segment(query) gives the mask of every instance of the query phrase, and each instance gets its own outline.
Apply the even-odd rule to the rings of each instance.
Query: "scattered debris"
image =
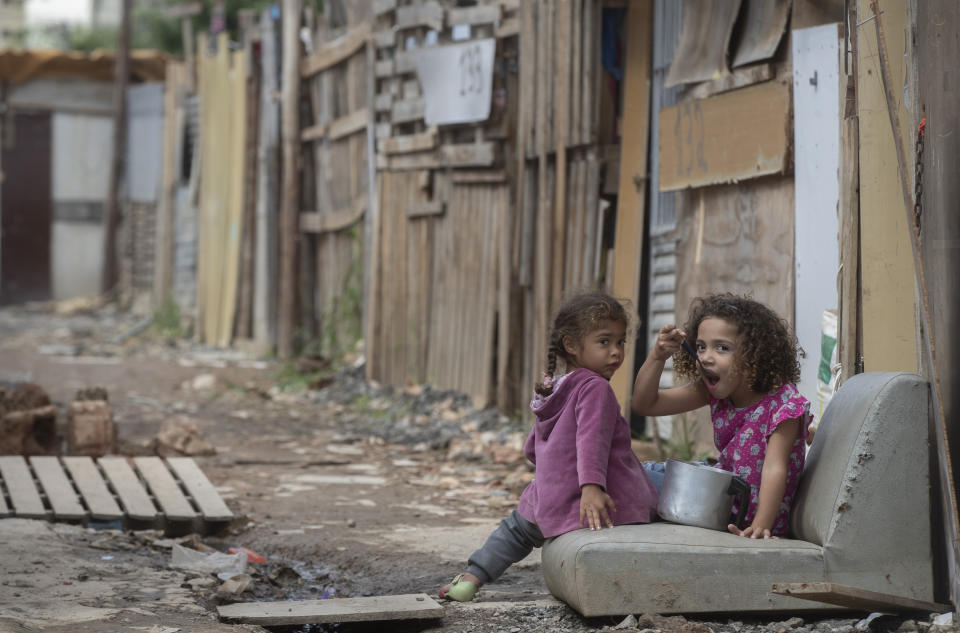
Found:
[[[263,556],[245,547],[231,547],[226,550],[226,554],[235,554],[239,552],[244,552],[247,557],[247,562],[252,563],[266,563],[267,559]]]
[[[154,445],[155,453],[161,457],[209,455],[216,454],[216,450],[212,443],[207,440],[200,431],[196,423],[188,418],[181,416],[164,422],[160,431],[154,439]]]
[[[636,616],[631,614],[626,617],[623,621],[613,627],[615,630],[619,630],[631,628],[636,628],[637,624],[637,620]]]
[[[190,387],[195,391],[205,391],[214,389],[216,385],[216,377],[214,374],[206,373],[196,375],[190,382]]]
[[[234,598],[238,597],[251,586],[253,579],[248,575],[244,573],[227,578],[216,590],[218,596],[223,597]]]

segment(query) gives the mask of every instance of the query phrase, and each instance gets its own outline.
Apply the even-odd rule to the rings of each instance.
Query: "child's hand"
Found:
[[[778,536],[772,536],[770,527],[762,527],[753,525],[749,526],[743,530],[740,530],[735,524],[728,524],[728,531],[736,535],[754,539],[778,539]]]
[[[671,323],[662,327],[658,334],[656,342],[652,350],[654,358],[661,361],[665,361],[671,357],[681,349],[681,345],[686,333]]]
[[[613,524],[607,510],[608,506],[611,512],[615,512],[616,508],[612,498],[599,486],[595,484],[585,484],[582,488],[580,504],[580,525],[582,525],[586,516],[590,530],[597,530],[602,528],[604,524],[612,528]]]

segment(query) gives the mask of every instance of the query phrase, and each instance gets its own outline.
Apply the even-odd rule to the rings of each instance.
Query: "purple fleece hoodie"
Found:
[[[609,382],[595,372],[580,368],[563,377],[547,399],[536,399],[530,405],[537,419],[525,445],[525,456],[536,465],[536,477],[522,493],[517,509],[521,516],[538,525],[544,537],[548,538],[581,528],[579,517],[581,485],[600,484],[612,498],[618,510],[610,514],[614,525],[650,522],[658,500],[655,488],[632,450],[629,425],[620,413],[620,408]]]

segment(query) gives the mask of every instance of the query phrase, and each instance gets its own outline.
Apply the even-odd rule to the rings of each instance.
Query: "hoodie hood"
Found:
[[[562,409],[570,393],[580,384],[591,377],[603,378],[592,371],[581,367],[571,372],[555,377],[553,391],[550,395],[545,396],[535,393],[529,406],[539,421],[555,417]]]

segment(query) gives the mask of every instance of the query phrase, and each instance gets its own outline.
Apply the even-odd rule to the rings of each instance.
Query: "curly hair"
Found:
[[[734,361],[736,369],[750,380],[750,387],[754,392],[766,393],[789,382],[798,383],[800,376],[797,340],[786,321],[765,305],[745,296],[723,293],[696,298],[692,303],[685,327],[686,339],[695,348],[700,323],[705,319],[713,317],[723,319],[737,328],[738,340]],[[682,350],[673,356],[674,371],[679,377],[694,380],[698,377],[695,360]]]
[[[629,331],[630,318],[624,305],[614,297],[599,291],[586,291],[570,296],[561,306],[555,316],[548,343],[546,372],[544,381],[536,385],[535,392],[543,396],[551,395],[553,388],[552,380],[556,370],[558,356],[568,367],[573,360],[567,352],[563,344],[564,337],[574,341],[582,341],[587,334],[597,328],[604,321],[622,322]]]

